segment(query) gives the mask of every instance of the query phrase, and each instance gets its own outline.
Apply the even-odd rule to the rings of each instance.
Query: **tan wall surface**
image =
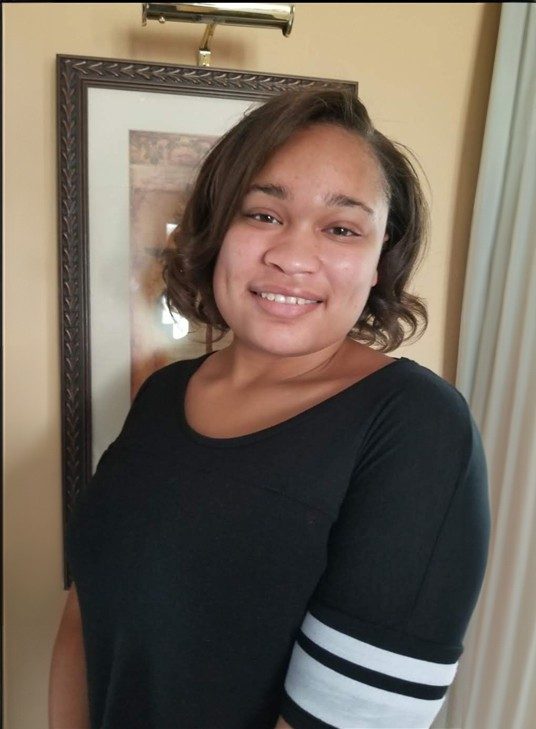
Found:
[[[5,726],[9,729],[39,729],[46,726],[47,683],[51,651],[65,597],[62,586],[58,300],[56,205],[55,67],[56,53],[193,64],[202,26],[151,23],[141,28],[141,3],[4,3],[5,175],[5,436]],[[380,130],[413,148],[426,171],[431,186],[433,227],[431,250],[412,287],[429,302],[430,327],[421,341],[400,353],[430,367],[450,381],[454,380],[462,289],[470,223],[500,11],[500,4],[358,4],[297,4],[293,34],[287,40],[277,31],[219,27],[213,43],[214,66],[355,80],[360,82],[360,94]]]

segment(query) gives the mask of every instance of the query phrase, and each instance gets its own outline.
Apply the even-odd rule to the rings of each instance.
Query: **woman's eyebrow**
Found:
[[[359,207],[361,208],[370,215],[374,215],[374,210],[363,202],[350,197],[341,193],[333,193],[326,196],[324,199],[325,204],[329,206],[336,206]]]
[[[370,215],[374,215],[374,210],[361,201],[342,193],[332,193],[324,196],[324,203],[330,207],[360,207]],[[279,184],[267,183],[265,184],[254,184],[250,186],[245,195],[255,192],[261,192],[281,200],[292,199],[292,196],[287,188]]]
[[[283,186],[270,183],[265,184],[254,184],[250,186],[246,193],[246,195],[256,191],[264,193],[275,197],[279,199],[290,199],[291,196],[287,188]]]

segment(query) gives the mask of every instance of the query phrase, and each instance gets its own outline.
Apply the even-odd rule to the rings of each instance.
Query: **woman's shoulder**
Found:
[[[463,411],[467,411],[468,403],[463,393],[450,381],[430,368],[412,359],[401,357],[399,361],[407,365],[399,370],[399,378],[400,392],[406,397],[422,403],[431,409],[435,406],[446,406]]]
[[[205,359],[210,355],[204,354],[194,358],[184,359],[177,360],[153,371],[144,381],[137,394],[141,394],[148,391],[154,391],[170,385],[174,387],[180,382],[182,378],[187,377],[200,366]]]
[[[431,406],[448,406],[455,408],[467,409],[467,403],[462,393],[452,383],[430,368],[413,359],[402,356],[395,358],[367,347],[351,349],[345,364],[348,378],[353,378],[355,372],[362,372],[362,383],[369,385],[375,399],[380,392],[387,400],[402,403],[411,400]]]
[[[383,388],[379,407],[372,422],[372,432],[390,432],[394,429],[400,433],[405,432],[414,443],[417,449],[424,443],[432,444],[435,440],[451,443],[455,448],[471,443],[478,443],[480,439],[479,431],[466,397],[457,387],[432,369],[412,359],[400,357],[395,364],[389,366],[392,376],[387,387]]]

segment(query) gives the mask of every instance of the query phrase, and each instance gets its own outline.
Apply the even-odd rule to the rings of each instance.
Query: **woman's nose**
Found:
[[[268,265],[276,267],[287,274],[304,273],[313,273],[318,271],[320,263],[315,238],[312,232],[292,230],[282,231],[271,243],[264,255],[264,262]]]

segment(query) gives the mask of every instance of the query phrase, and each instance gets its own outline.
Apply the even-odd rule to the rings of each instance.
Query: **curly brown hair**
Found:
[[[407,291],[408,283],[421,261],[427,244],[428,208],[416,170],[410,159],[411,153],[405,146],[392,141],[375,129],[363,104],[353,93],[343,89],[288,91],[276,96],[248,113],[217,142],[202,164],[181,222],[172,235],[172,245],[165,252],[164,275],[167,303],[170,309],[190,320],[208,324],[223,333],[229,330],[215,302],[212,283],[215,264],[223,240],[253,179],[277,150],[297,131],[316,123],[336,124],[359,135],[369,146],[383,171],[389,208],[386,230],[387,236],[378,263],[378,282],[371,290],[365,307],[348,336],[367,345],[376,345],[380,351],[389,352],[415,336],[421,337],[428,324],[427,309],[423,299]],[[423,328],[418,333],[419,321]]]

